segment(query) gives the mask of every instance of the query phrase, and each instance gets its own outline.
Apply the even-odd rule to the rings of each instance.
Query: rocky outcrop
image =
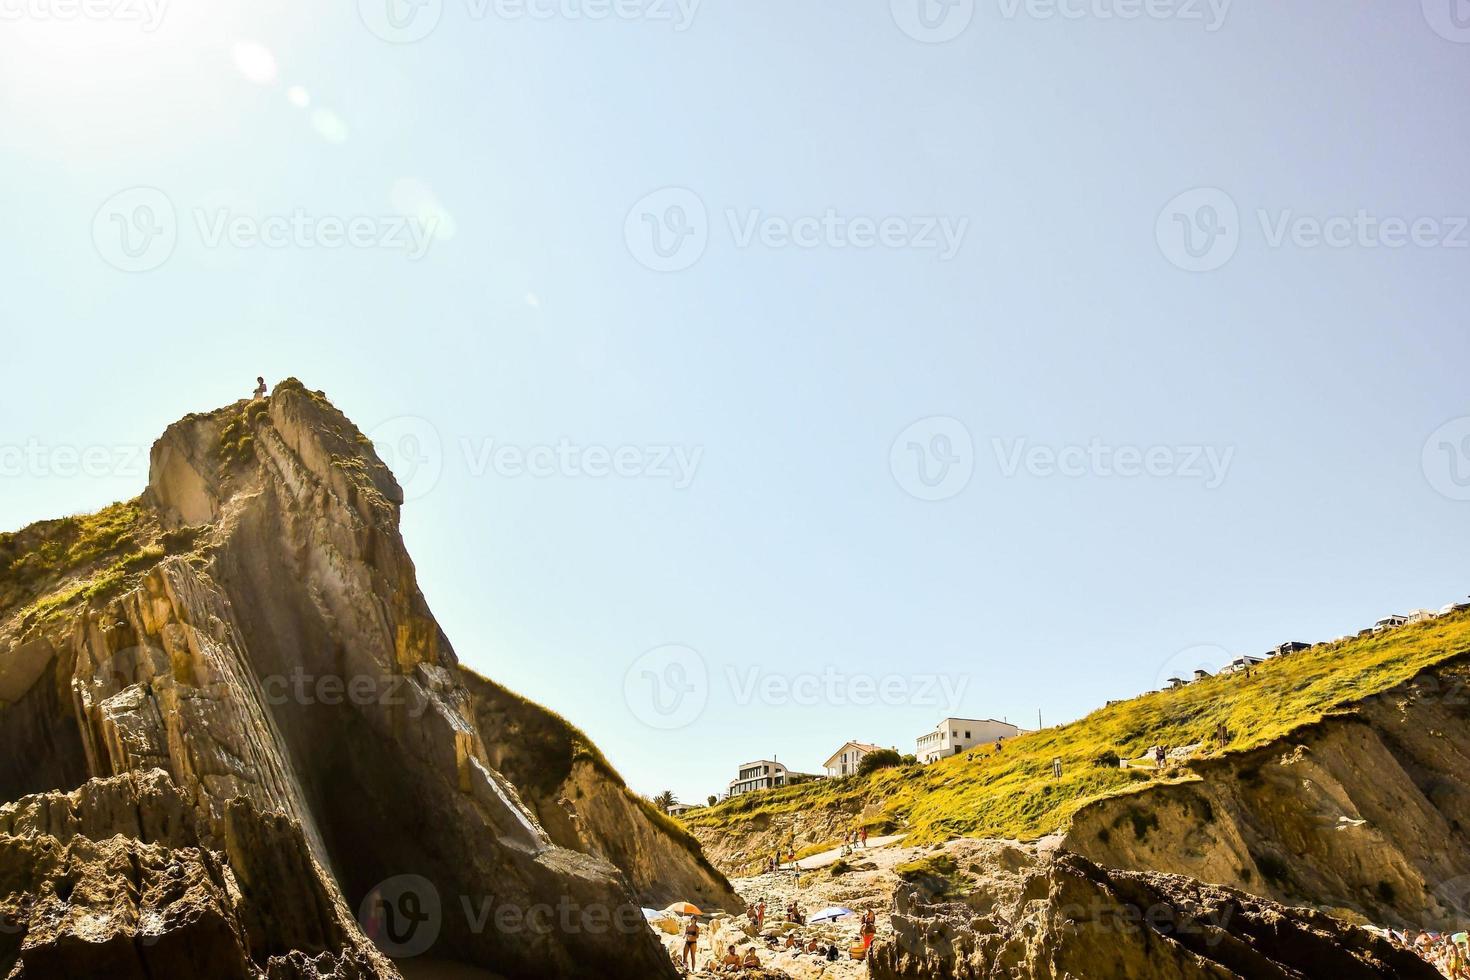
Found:
[[[397,976],[367,937],[391,954],[468,963],[511,977],[671,977],[672,966],[647,929],[627,881],[647,868],[617,869],[613,848],[559,846],[491,759],[511,765],[515,752],[482,732],[454,650],[430,614],[397,528],[403,494],[364,436],[321,395],[291,381],[268,398],[184,419],[154,446],[149,490],[134,508],[162,529],[162,545],[129,554],[85,582],[62,583],[26,610],[0,609],[0,745],[0,800],[21,798],[0,821],[0,906],[25,926],[0,935],[0,975],[235,976]],[[698,874],[697,855],[661,855],[681,873]]]
[[[1000,980],[1049,980],[1128,977],[1132,980],[1204,980],[1332,977],[1341,980],[1437,978],[1439,973],[1418,957],[1367,932],[1312,910],[1287,908],[1234,891],[1175,876],[1103,869],[1076,855],[986,841],[958,860],[953,880],[900,890],[891,920],[893,935],[877,940],[869,957],[871,975],[879,980]],[[934,888],[956,897],[935,896]]]
[[[1470,914],[1470,789],[1459,776],[1470,764],[1470,665],[1461,659],[1428,670],[1405,684],[1363,701],[1264,748],[1195,764],[1190,777],[1088,805],[1072,819],[1065,846],[1110,867],[1155,870],[1190,876],[1292,904],[1306,904],[1399,927],[1458,930]]]
[[[641,903],[659,909],[675,901],[691,901],[704,909],[738,909],[744,906],[727,879],[706,860],[698,842],[674,821],[632,792],[582,732],[555,714],[470,671],[460,672],[472,696],[474,719],[486,742],[491,766],[511,781],[555,844],[602,857],[624,872]]]
[[[161,769],[92,780],[71,794],[43,793],[0,807],[0,966],[14,978],[109,976],[146,978],[200,976],[247,979],[265,973],[274,978],[396,976],[384,957],[359,932],[349,912],[328,887],[298,824],[280,814],[262,814],[245,800],[234,800],[218,823],[204,818]]]

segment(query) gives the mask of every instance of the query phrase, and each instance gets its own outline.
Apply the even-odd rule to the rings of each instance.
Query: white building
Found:
[[[728,795],[732,797],[753,791],[786,785],[788,772],[785,766],[774,760],[759,760],[742,764],[739,768],[738,777],[734,780],[730,781]]]
[[[863,757],[881,748],[880,746],[854,741],[848,741],[823,764],[826,774],[830,779],[855,774]]]
[[[1438,614],[1431,610],[1423,608],[1411,611],[1407,618],[1409,623],[1417,623],[1427,621],[1436,618]]]
[[[1022,730],[1006,722],[986,719],[945,718],[933,730],[918,738],[916,754],[919,762],[927,764],[942,758],[959,754],[977,746],[991,744],[1002,738],[1012,738],[1022,734]]]
[[[671,816],[678,817],[694,809],[698,809],[700,805],[694,804],[675,803],[666,810],[667,814]]]

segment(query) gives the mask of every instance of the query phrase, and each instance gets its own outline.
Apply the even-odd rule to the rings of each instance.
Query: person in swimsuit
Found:
[[[692,971],[696,968],[698,939],[700,934],[700,929],[695,919],[691,916],[687,921],[684,932],[685,943],[682,962]]]
[[[268,390],[263,377],[257,377],[257,386],[254,392],[254,399],[260,399],[264,398]]]

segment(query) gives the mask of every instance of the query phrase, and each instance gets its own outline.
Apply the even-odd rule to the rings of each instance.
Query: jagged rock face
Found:
[[[1178,876],[1105,870],[1074,854],[1029,852],[1009,846],[1002,861],[991,855],[963,901],[945,902],[925,898],[921,889],[902,888],[896,898],[892,937],[877,941],[870,954],[870,974],[878,980],[1000,980],[1064,980],[1068,978],[1129,978],[1133,980],[1205,980],[1333,977],[1337,980],[1437,978],[1439,974],[1421,959],[1367,932],[1311,910],[1288,908]]]
[[[194,816],[192,836],[165,839],[124,829],[119,853],[89,835],[69,843],[72,865],[135,863],[190,882],[188,908],[201,910],[170,931],[210,950],[239,947],[241,962],[176,973],[169,962],[147,976],[395,976],[395,970],[368,943],[353,911],[388,950],[477,965],[508,977],[671,977],[672,967],[649,933],[621,873],[599,855],[559,847],[494,767],[451,647],[430,614],[397,528],[402,492],[363,436],[319,395],[288,381],[269,398],[181,421],[154,446],[150,487],[142,502],[168,532],[199,540],[190,553],[161,560],[129,591],[41,622],[13,617],[0,627],[0,737],[9,751],[0,768],[0,796],[75,788],[85,779],[157,770]],[[49,916],[8,954],[27,975],[37,975],[45,956],[89,940],[90,919]],[[51,879],[0,881],[0,901],[34,912]],[[112,919],[119,951],[145,934],[153,910],[134,896],[133,916]],[[39,848],[52,836],[22,821],[5,845]],[[301,902],[316,908],[303,922],[333,921],[335,929],[288,929]],[[115,967],[92,943],[100,976]],[[130,976],[131,960],[117,952],[117,976]],[[291,861],[279,840],[299,840]],[[8,951],[0,936],[0,976]]]
[[[563,847],[600,855],[625,873],[641,903],[660,909],[675,901],[690,901],[702,908],[739,909],[743,904],[725,877],[706,860],[696,840],[632,794],[581,733],[558,716],[467,670],[460,672],[473,698],[475,721],[485,739],[492,766],[512,782],[554,842]]]
[[[1470,912],[1470,788],[1451,774],[1463,772],[1470,755],[1470,669],[1462,662],[1442,666],[1264,749],[1197,764],[1202,779],[1166,785],[1087,806],[1074,817],[1066,846],[1106,866],[1180,873],[1292,904],[1307,904],[1361,916],[1380,924],[1421,929],[1458,929]]]
[[[71,794],[49,793],[24,798],[0,808],[0,968],[16,978],[109,976],[135,978],[185,977],[252,978],[264,972],[280,978],[317,976],[390,977],[396,974],[379,952],[360,935],[349,913],[330,893],[297,823],[280,814],[263,814],[241,799],[230,805],[216,832],[160,769],[92,780]],[[312,950],[313,958],[292,962],[289,953]]]

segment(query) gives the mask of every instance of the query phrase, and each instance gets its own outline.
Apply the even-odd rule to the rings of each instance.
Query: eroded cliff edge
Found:
[[[642,922],[638,897],[658,892],[651,865],[593,833],[549,832],[534,810],[547,808],[538,791],[528,803],[496,766],[534,774],[538,766],[480,726],[484,712],[421,593],[397,525],[403,494],[364,436],[321,395],[289,380],[266,398],[183,419],[153,447],[149,488],[140,500],[106,512],[108,522],[51,522],[0,541],[0,746],[0,824],[0,977],[46,977],[54,964],[123,976],[223,975],[248,977],[397,976],[363,929],[387,949],[473,964],[508,977],[670,976],[673,969]],[[728,882],[634,805],[618,815],[677,883],[702,882],[712,902],[729,895]],[[611,769],[568,773],[586,798],[625,794]],[[435,933],[428,946],[411,934],[421,924]]]
[[[1315,906],[1384,925],[1437,930],[1456,928],[1470,913],[1470,743],[1470,657],[1462,654],[1424,671],[1403,684],[1351,704],[1262,748],[1193,763],[1187,777],[1091,804],[1075,814],[1065,837],[1065,847],[1106,866],[1186,875],[1290,904]]]

